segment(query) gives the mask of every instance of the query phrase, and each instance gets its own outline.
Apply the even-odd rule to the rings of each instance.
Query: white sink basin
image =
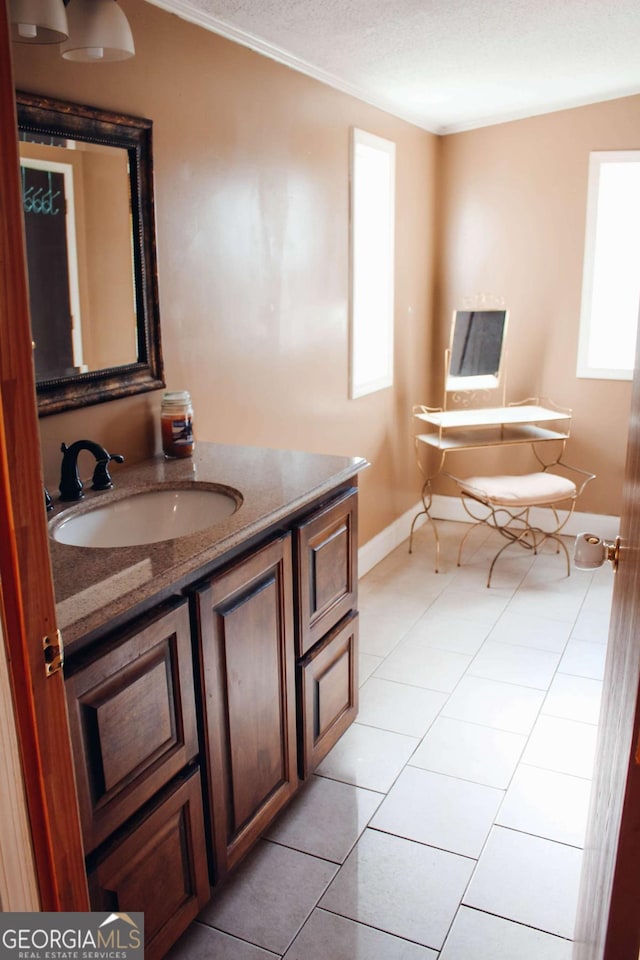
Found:
[[[238,508],[242,499],[239,494],[208,489],[180,488],[164,488],[131,495],[64,518],[52,526],[51,537],[62,544],[86,547],[125,547],[160,542],[199,532],[232,515]]]

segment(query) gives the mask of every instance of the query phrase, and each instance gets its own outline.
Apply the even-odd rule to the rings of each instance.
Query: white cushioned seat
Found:
[[[475,476],[465,478],[457,478],[457,482],[462,492],[493,505],[516,506],[539,506],[555,503],[576,497],[577,493],[576,485],[570,480],[564,477],[545,472],[522,475]]]

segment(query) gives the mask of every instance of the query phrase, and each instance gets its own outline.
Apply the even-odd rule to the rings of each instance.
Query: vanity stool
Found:
[[[595,474],[559,462],[552,465],[554,469],[560,467],[567,473],[575,476],[575,480],[545,468],[538,472],[522,475],[476,476],[461,478],[448,475],[457,483],[464,509],[475,522],[462,539],[459,547],[457,562],[460,567],[463,548],[471,532],[479,525],[485,524],[497,530],[507,541],[496,553],[489,568],[487,587],[490,587],[493,570],[498,559],[509,546],[516,544],[536,554],[547,540],[554,540],[558,554],[562,548],[567,562],[567,577],[570,573],[570,562],[568,550],[560,534],[573,512],[576,501],[588,483],[595,478]],[[545,508],[544,513],[536,510],[535,518],[531,518],[531,511],[537,508]]]

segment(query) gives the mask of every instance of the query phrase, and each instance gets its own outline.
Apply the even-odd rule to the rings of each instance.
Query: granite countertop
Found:
[[[188,487],[194,484],[218,484],[233,488],[242,495],[242,503],[233,515],[200,532],[159,543],[113,548],[95,548],[68,546],[49,539],[56,599],[58,624],[67,647],[88,633],[99,630],[116,617],[193,576],[200,570],[329,492],[340,484],[348,481],[369,464],[361,458],[198,442],[192,459],[166,460],[160,456],[131,467],[113,465],[114,489],[97,493],[86,486],[85,497],[78,504],[57,503],[49,524],[69,514],[87,510],[120,498],[164,485]]]

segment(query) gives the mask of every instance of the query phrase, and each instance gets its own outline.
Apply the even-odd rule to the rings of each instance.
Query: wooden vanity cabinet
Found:
[[[159,960],[207,902],[213,885],[225,879],[295,794],[301,778],[309,775],[353,720],[357,710],[357,490],[340,488],[322,505],[279,526],[263,544],[203,576],[197,570],[182,593],[71,657],[64,670],[92,909],[145,912],[146,960]]]
[[[357,606],[357,489],[352,488],[295,526],[296,574],[296,609],[297,613],[296,634],[297,655],[302,656],[327,634],[330,629]]]
[[[308,777],[356,717],[358,705],[357,537],[357,489],[351,488],[295,526],[297,680],[299,719],[299,770],[301,778]]]
[[[103,640],[94,649],[70,659],[65,668],[65,685],[92,909],[145,913],[145,958],[160,958],[210,898],[201,785],[197,764],[199,752],[188,600],[176,598]]]
[[[299,739],[300,746],[299,763],[300,775],[303,779],[309,776],[354,720],[358,709],[358,614],[352,611],[304,658],[299,661],[297,665],[300,718]]]
[[[199,770],[195,768],[175,780],[159,794],[155,801],[102,851],[96,856],[88,871],[88,882],[92,909],[100,911],[131,912],[144,912],[144,928],[145,960],[159,960],[202,909],[210,897],[202,807],[202,794]]]
[[[188,603],[184,598],[159,607],[152,613],[106,639],[87,656],[73,659],[65,666],[65,684],[85,852],[90,853],[199,753]]]
[[[203,752],[207,759],[208,828],[213,849],[215,882],[225,877],[251,847],[279,811],[285,806],[297,788],[295,668],[290,534],[277,538],[220,574],[216,574],[193,591],[198,635],[203,717]]]

